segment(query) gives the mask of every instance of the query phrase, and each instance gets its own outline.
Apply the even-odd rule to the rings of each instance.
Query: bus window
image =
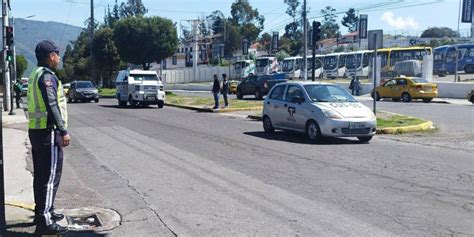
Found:
[[[371,53],[365,53],[363,57],[363,67],[368,67],[370,63],[370,59],[373,57]]]
[[[381,57],[381,66],[382,68],[386,66],[387,66],[388,62],[388,52],[380,52],[382,53],[377,53],[377,56]]]

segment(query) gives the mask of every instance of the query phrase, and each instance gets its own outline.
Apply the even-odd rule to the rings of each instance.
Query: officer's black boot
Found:
[[[60,234],[64,233],[68,231],[68,227],[64,227],[56,223],[53,223],[53,224],[46,226],[43,224],[41,224],[36,226],[35,234],[38,235],[45,235]]]
[[[58,222],[62,220],[63,218],[64,220],[64,215],[59,213],[57,213],[53,211],[51,214],[51,219],[56,222]],[[35,215],[33,222],[33,223],[37,224],[39,223],[38,219],[39,221],[40,216]]]

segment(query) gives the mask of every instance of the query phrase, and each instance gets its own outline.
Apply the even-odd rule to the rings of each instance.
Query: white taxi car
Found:
[[[356,137],[362,142],[369,142],[375,134],[376,130],[376,116],[369,108],[359,102],[353,97],[343,88],[335,84],[312,82],[287,82],[275,85],[269,93],[264,102],[264,107],[262,116],[264,132],[271,133],[276,129],[285,130],[289,130],[306,133],[309,139],[315,142],[319,140],[322,136],[335,137]]]

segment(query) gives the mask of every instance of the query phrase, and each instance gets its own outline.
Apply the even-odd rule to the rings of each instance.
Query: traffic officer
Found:
[[[46,40],[38,43],[35,50],[35,54],[38,62],[38,67],[34,69],[29,78],[27,98],[28,102],[29,126],[29,138],[31,142],[34,173],[34,185],[35,212],[36,234],[55,234],[67,232],[67,228],[59,225],[56,222],[64,218],[64,215],[54,212],[54,202],[60,181],[62,171],[63,157],[63,147],[69,146],[70,137],[67,131],[67,117],[66,102],[61,81],[58,79],[53,70],[59,65],[60,61],[59,50],[53,42]]]

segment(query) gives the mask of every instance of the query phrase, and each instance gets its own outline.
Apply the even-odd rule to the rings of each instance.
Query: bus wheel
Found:
[[[474,73],[474,65],[466,65],[465,68],[465,73]]]

